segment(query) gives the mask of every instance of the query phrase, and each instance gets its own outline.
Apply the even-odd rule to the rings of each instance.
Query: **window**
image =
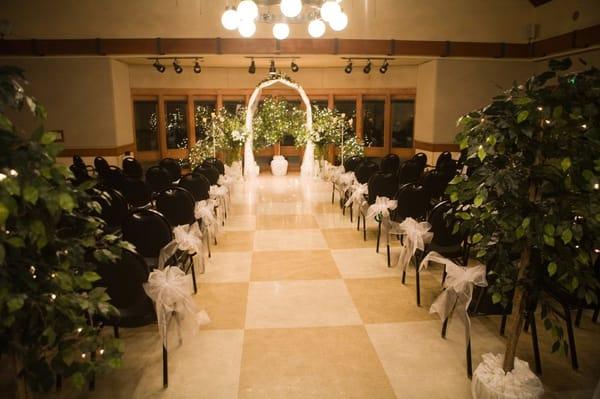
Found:
[[[215,112],[216,108],[216,100],[194,100],[195,132],[195,140],[200,141],[206,137],[206,133],[203,128],[202,119],[209,117],[211,113]]]
[[[338,110],[341,113],[345,114],[346,118],[352,118],[352,133],[355,134],[356,130],[356,100],[352,99],[351,100],[341,99],[335,99],[334,104],[334,108]]]
[[[414,100],[392,100],[391,105],[392,143],[392,148],[413,148],[414,126],[414,122],[415,104]]]
[[[232,113],[236,113],[238,109],[245,106],[245,102],[244,98],[226,98],[228,99],[223,99],[223,108],[225,108],[228,112]]]
[[[385,107],[385,99],[367,99],[363,101],[363,135],[366,147],[384,147],[384,129]]]
[[[158,113],[158,102],[150,100],[151,101],[134,101],[134,119],[135,123],[136,145],[138,151],[158,151],[159,148],[158,121],[157,117]]]
[[[171,149],[188,148],[187,125],[187,102],[178,100],[165,101],[166,119],[166,128],[167,148]]]
[[[328,100],[326,99],[311,99],[310,102],[313,107],[317,106],[320,108],[327,108],[328,106]]]

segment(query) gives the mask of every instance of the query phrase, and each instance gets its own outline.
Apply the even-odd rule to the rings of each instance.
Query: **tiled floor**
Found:
[[[123,330],[126,353],[122,369],[98,378],[97,390],[76,395],[67,389],[61,396],[100,398],[400,398],[470,398],[470,380],[466,377],[463,327],[457,322],[450,322],[446,340],[440,337],[441,321],[429,313],[429,305],[440,291],[439,270],[424,272],[422,279],[422,307],[416,307],[414,271],[409,272],[405,286],[401,282],[399,269],[386,267],[385,250],[375,254],[376,224],[370,223],[367,243],[337,205],[331,205],[331,184],[314,180],[305,182],[296,175],[281,177],[260,176],[256,181],[237,184],[232,195],[232,210],[204,274],[198,277],[199,289],[195,301],[208,312],[212,322],[195,333],[185,334],[183,346],[172,348],[170,359],[170,386],[162,390],[160,340],[155,326]],[[544,377],[548,398],[590,398],[600,373],[600,326],[593,326],[587,314],[581,327],[576,330],[581,371],[573,371],[567,359],[549,353],[550,338],[541,327]],[[473,317],[473,360],[476,367],[484,352],[501,352],[505,341],[498,334],[498,317]],[[517,355],[531,362],[530,337],[524,332]]]

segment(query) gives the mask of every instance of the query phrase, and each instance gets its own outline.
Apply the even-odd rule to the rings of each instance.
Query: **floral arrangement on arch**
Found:
[[[280,142],[284,135],[290,135],[296,138],[307,135],[306,120],[306,115],[304,111],[296,107],[292,106],[282,97],[277,97],[267,96],[259,106],[253,120],[254,149],[259,150],[271,146]]]

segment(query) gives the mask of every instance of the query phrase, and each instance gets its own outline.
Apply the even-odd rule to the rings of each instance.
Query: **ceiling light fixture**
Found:
[[[177,59],[174,59],[173,63],[173,67],[175,71],[177,74],[181,74],[183,72],[183,68],[182,67]]]
[[[320,13],[320,14],[323,20],[327,22],[331,22],[331,21],[335,16],[341,12],[341,8],[339,4],[334,0],[328,0],[321,6]]]
[[[228,30],[235,30],[239,27],[240,20],[238,12],[233,8],[226,7],[226,9],[221,18],[221,22],[224,28]]]
[[[238,25],[238,30],[241,36],[247,38],[253,36],[256,31],[256,24],[251,20],[241,20],[239,26]]]
[[[368,59],[368,61],[364,68],[363,67],[363,71],[365,74],[369,74],[371,71],[372,64],[370,59]]]
[[[242,21],[251,21],[257,18],[259,14],[258,7],[254,1],[250,0],[242,0],[239,4],[237,8],[237,12],[239,17]]]
[[[281,0],[280,7],[281,11],[283,15],[289,18],[293,18],[298,16],[302,12],[303,5],[301,0]]]
[[[199,73],[202,71],[201,66],[198,60],[199,59],[195,59],[194,68],[193,66],[193,71],[198,74]]]
[[[326,26],[324,22],[320,19],[314,19],[309,23],[308,27],[308,31],[311,37],[316,38],[323,36],[326,30]]]
[[[156,70],[161,73],[164,73],[166,69],[166,67],[162,64],[160,63],[158,59],[156,59],[153,65]]]
[[[379,69],[380,73],[385,74],[387,72],[389,65],[388,61],[389,60],[385,59],[383,64],[382,65]]]
[[[250,65],[248,69],[248,71],[250,74],[254,74],[256,71],[256,65],[254,60],[252,57]]]
[[[273,58],[270,63],[269,72],[269,74],[275,74],[276,72],[275,60],[274,62]]]
[[[293,72],[295,73],[299,71],[299,68],[298,64],[296,64],[295,60],[292,60],[291,64],[291,68],[292,72]]]
[[[273,27],[273,35],[276,39],[280,40],[284,40],[285,39],[289,36],[290,30],[288,24],[284,23],[276,23]]]
[[[336,14],[330,19],[329,23],[332,30],[337,31],[341,31],[345,29],[347,27],[348,23],[348,18],[347,14],[342,11],[340,11],[340,12]]]
[[[352,59],[349,59],[349,60],[345,68],[344,69],[345,73],[349,74],[351,73],[353,68]]]

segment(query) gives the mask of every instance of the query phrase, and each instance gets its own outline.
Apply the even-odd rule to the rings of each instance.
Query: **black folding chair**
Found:
[[[421,167],[421,171],[424,170],[427,165],[427,155],[421,151],[413,156],[412,160],[418,162]]]
[[[172,185],[171,175],[169,174],[168,170],[159,165],[155,165],[146,170],[146,183],[152,192],[153,193],[157,193],[167,189]]]
[[[379,167],[374,161],[368,160],[364,160],[358,167],[355,172],[355,178],[359,184],[367,184],[372,176],[379,171]],[[346,194],[345,201],[352,195],[352,188],[350,188]],[[351,205],[350,210],[350,221],[353,222],[353,208]],[[360,214],[358,217],[360,218]]]
[[[142,179],[144,174],[143,169],[139,161],[132,157],[125,157],[122,162],[122,169],[125,176],[137,179]]]
[[[181,166],[179,161],[175,159],[171,158],[163,158],[159,163],[159,165],[167,170],[171,179],[171,182],[175,182],[179,180],[181,176]]]
[[[397,183],[396,176],[391,173],[376,172],[376,173],[372,175],[368,182],[368,188],[367,205],[371,205],[375,203],[377,197],[386,197],[390,199],[395,197],[397,190]],[[360,208],[360,214],[358,217],[357,230],[360,230],[360,219],[362,216],[363,224],[363,240],[366,241],[366,214],[368,207],[364,209]],[[378,228],[376,252],[379,252],[379,247],[381,232],[381,219],[378,222]]]
[[[216,158],[212,157],[210,158],[205,159],[202,165],[214,167],[218,171],[220,175],[224,175],[225,173],[224,163],[220,160]]]
[[[399,156],[395,154],[389,154],[382,158],[380,168],[383,173],[391,173],[397,175],[401,162]]]
[[[219,171],[215,168],[212,166],[207,165],[203,165],[195,168],[192,173],[194,174],[198,174],[202,175],[207,178],[210,183],[210,185],[217,185],[218,183],[219,175]]]
[[[423,171],[423,167],[418,161],[414,160],[410,160],[403,162],[400,166],[398,174],[398,186],[409,183],[416,183],[420,178]]]
[[[124,179],[124,183],[123,187],[121,191],[127,202],[132,208],[144,207],[150,205],[152,200],[151,191],[144,181],[134,178],[125,176]]]
[[[113,233],[119,231],[123,222],[127,216],[128,212],[128,203],[119,191],[109,189],[92,198],[100,204],[101,210],[100,218],[106,223],[105,230],[107,232]]]

